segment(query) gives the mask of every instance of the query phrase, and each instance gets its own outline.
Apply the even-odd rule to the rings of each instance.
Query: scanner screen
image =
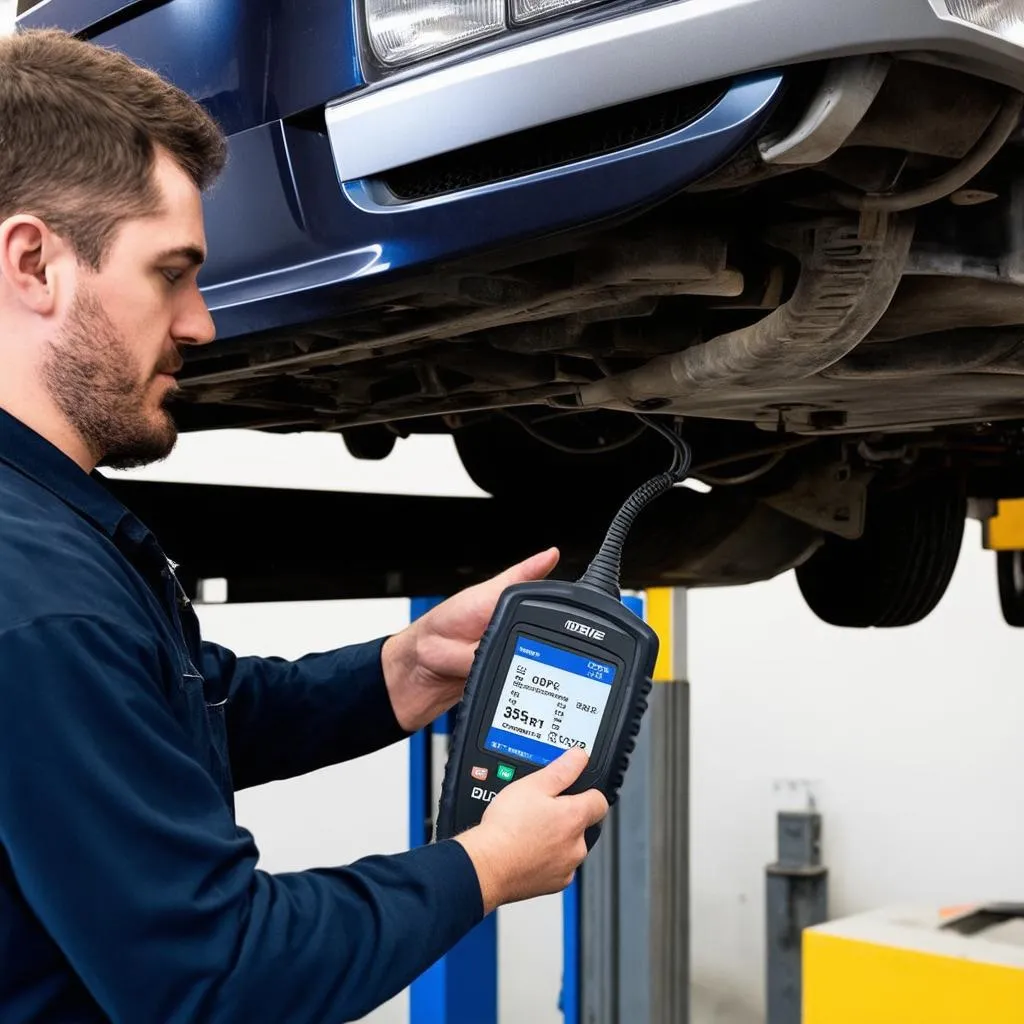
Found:
[[[613,664],[522,635],[517,635],[514,651],[496,708],[484,740],[484,748],[493,754],[519,759],[535,765],[546,765],[573,746],[580,746],[590,755],[611,693],[617,669]]]

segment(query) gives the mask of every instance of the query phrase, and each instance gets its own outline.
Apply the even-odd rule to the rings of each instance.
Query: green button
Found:
[[[514,777],[515,773],[515,769],[512,767],[501,763],[498,767],[496,774],[498,779],[505,782],[511,781]]]

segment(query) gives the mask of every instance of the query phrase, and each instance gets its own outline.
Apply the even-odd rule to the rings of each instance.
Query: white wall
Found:
[[[17,5],[16,0],[0,0],[0,35],[13,30]]]
[[[690,598],[690,670],[693,699],[693,916],[696,1024],[760,1021],[764,948],[763,869],[774,857],[775,811],[805,804],[811,792],[824,817],[825,859],[831,871],[832,912],[838,915],[896,902],[949,903],[981,898],[1024,898],[1020,863],[1024,848],[1024,743],[1024,684],[1018,669],[1024,655],[1024,634],[1005,627],[999,616],[991,554],[980,551],[980,530],[971,522],[957,574],[943,603],[926,623],[901,631],[847,632],[824,626],[804,607],[792,576],[745,588],[694,592]],[[405,843],[406,749],[405,744],[357,763],[240,795],[239,818],[255,832],[269,871],[344,862],[368,853],[402,849]],[[352,461],[337,438],[217,434],[185,438],[168,463],[134,474],[163,478],[475,495],[447,440],[422,437],[399,443],[395,456],[379,464]],[[406,621],[406,601],[207,607],[201,613],[210,636],[243,652],[297,654],[395,629]],[[553,898],[500,912],[502,1024],[558,1024],[560,901]],[[370,1017],[374,1024],[405,1024],[405,996]]]

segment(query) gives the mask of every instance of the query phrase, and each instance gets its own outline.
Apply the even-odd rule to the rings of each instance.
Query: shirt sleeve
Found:
[[[371,642],[289,661],[277,658],[238,657],[223,647],[207,642],[202,645],[202,671],[212,693],[227,698],[226,714],[232,775],[236,790],[268,782],[293,777],[370,753],[407,737],[395,716],[381,666],[382,638]]]
[[[391,856],[370,857],[344,867],[275,875],[256,870],[257,850],[250,834],[238,827],[212,779],[195,759],[189,735],[172,713],[161,652],[140,628],[86,617],[67,617],[34,622],[0,635],[0,837],[22,894],[108,1018],[114,1023],[148,1021],[229,1024],[267,1019],[295,1023],[356,1020],[400,991],[471,929],[483,915],[476,871],[462,847],[450,841]]]

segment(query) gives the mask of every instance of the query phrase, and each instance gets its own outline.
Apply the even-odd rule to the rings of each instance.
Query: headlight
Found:
[[[467,42],[496,34],[505,28],[505,0],[366,0],[366,11],[369,40],[376,56],[386,65],[404,64]]]
[[[364,0],[367,35],[374,54],[381,63],[390,66],[403,65],[441,53],[461,45],[502,33],[510,26],[534,21],[566,11],[592,5],[601,0]]]
[[[946,7],[950,15],[963,22],[989,31],[1015,43],[1024,44],[1024,0],[945,0]]]
[[[551,15],[569,8],[577,8],[596,1],[594,0],[512,0],[512,12],[513,20],[517,22],[525,22]]]

